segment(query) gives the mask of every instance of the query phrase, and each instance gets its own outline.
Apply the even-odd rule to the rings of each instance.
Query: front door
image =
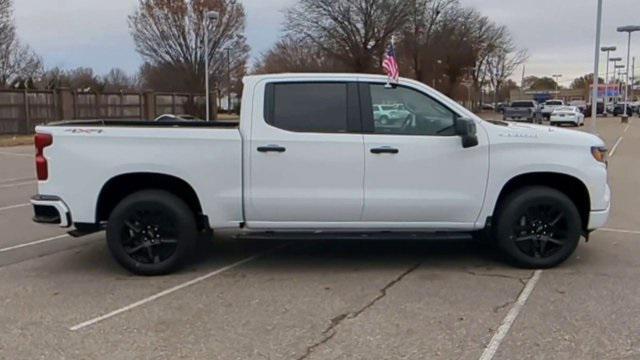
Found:
[[[365,135],[365,204],[363,218],[365,222],[394,223],[399,226],[411,226],[455,229],[472,228],[481,210],[485,194],[489,163],[488,142],[482,137],[479,146],[466,149],[462,146],[461,138],[456,135],[455,122],[459,115],[442,103],[416,89],[401,86],[390,88],[380,84],[362,85],[364,111],[363,116],[370,133]],[[374,119],[373,110],[374,106],[394,106],[405,111],[401,121],[384,124]]]

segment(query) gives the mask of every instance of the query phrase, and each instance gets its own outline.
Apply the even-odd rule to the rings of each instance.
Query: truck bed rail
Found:
[[[54,122],[46,125],[47,126],[63,127],[76,126],[90,127],[94,126],[103,127],[147,127],[170,128],[176,127],[197,128],[237,128],[239,125],[239,121],[183,121],[161,122],[138,120],[115,120],[93,119],[91,120],[75,120]]]

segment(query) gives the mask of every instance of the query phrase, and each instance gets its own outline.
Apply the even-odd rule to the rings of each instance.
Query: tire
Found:
[[[162,190],[145,190],[133,194],[127,197],[118,204],[110,215],[106,231],[108,246],[112,255],[119,264],[132,273],[147,276],[165,275],[177,270],[191,254],[197,241],[198,233],[194,214],[184,201],[172,194]]]
[[[550,268],[561,264],[573,254],[578,245],[582,232],[582,221],[579,213],[574,203],[564,194],[554,189],[546,187],[526,187],[515,192],[507,197],[500,206],[497,213],[496,236],[499,247],[513,262],[517,266],[530,269]]]

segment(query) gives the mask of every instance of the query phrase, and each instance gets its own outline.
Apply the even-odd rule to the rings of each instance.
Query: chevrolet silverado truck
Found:
[[[544,126],[483,120],[454,101],[420,82],[404,79],[389,87],[385,77],[359,74],[282,74],[245,77],[240,124],[223,124],[203,122],[91,121],[70,121],[38,127],[35,139],[38,194],[32,198],[36,222],[55,224],[70,229],[75,236],[106,230],[106,240],[113,257],[130,272],[145,275],[167,274],[185,263],[201,232],[235,229],[242,236],[311,234],[327,237],[357,236],[435,234],[472,233],[495,242],[516,265],[531,268],[547,268],[563,263],[575,250],[581,237],[604,225],[610,212],[610,192],[607,180],[606,150],[602,139],[586,133]],[[400,104],[412,114],[398,127],[381,126],[373,117],[377,104]]]
[[[541,113],[542,117],[549,121],[554,111],[565,106],[565,104],[563,100],[547,100],[546,102],[541,105]]]
[[[516,101],[512,102],[509,106],[504,109],[503,116],[503,120],[523,121],[531,123],[539,122],[541,115],[538,103],[532,100],[526,100],[524,101]]]

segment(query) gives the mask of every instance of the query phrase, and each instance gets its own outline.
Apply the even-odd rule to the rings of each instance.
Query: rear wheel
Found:
[[[170,193],[158,190],[145,190],[133,194],[127,197],[118,204],[111,214],[107,227],[107,240],[110,251],[116,260],[129,271],[136,274],[150,276],[167,274],[177,269],[191,253],[197,240],[197,228],[194,215],[190,208],[181,199]]]
[[[526,268],[549,268],[559,265],[571,256],[577,247],[582,233],[582,221],[576,206],[566,195],[554,189],[545,187],[526,187],[512,194],[505,200],[497,215],[496,235],[499,246],[517,265]]]

